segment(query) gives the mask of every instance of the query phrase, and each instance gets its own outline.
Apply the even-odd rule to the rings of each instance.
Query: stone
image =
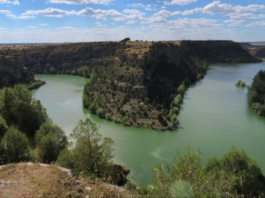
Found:
[[[85,190],[90,191],[94,188],[88,186],[88,187],[85,188]]]
[[[32,162],[28,162],[27,165],[28,166],[33,166],[33,163]]]

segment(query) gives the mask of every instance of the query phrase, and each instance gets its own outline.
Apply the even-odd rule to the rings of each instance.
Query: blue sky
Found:
[[[210,0],[109,0],[0,0],[0,43],[25,43],[66,42],[101,41],[111,40],[117,41],[129,36],[133,40],[176,40],[189,39],[194,40],[217,39],[222,39],[238,41],[265,41],[265,0],[222,0],[218,1]]]

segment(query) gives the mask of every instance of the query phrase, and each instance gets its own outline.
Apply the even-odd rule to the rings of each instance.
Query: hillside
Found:
[[[13,86],[16,84],[22,83],[23,84],[29,84],[34,81],[34,74],[27,69],[26,67],[22,67],[21,63],[20,62],[17,58],[6,56],[0,56],[0,88],[5,87]]]
[[[26,198],[35,197],[85,197],[96,198],[100,197],[102,198],[131,197],[135,197],[123,188],[98,181],[92,180],[85,178],[80,178],[78,179],[73,177],[70,170],[60,167],[50,165],[46,164],[35,163],[27,162],[29,163],[9,164],[11,165],[0,166],[0,197],[22,197]]]
[[[92,76],[93,80],[85,86],[83,99],[85,107],[101,117],[120,123],[142,127],[148,127],[156,129],[175,129],[178,123],[177,118],[185,89],[190,85],[203,77],[207,70],[207,64],[221,62],[257,62],[258,60],[249,54],[237,43],[230,41],[189,41],[155,42],[146,42],[140,41],[132,42],[128,39],[118,42],[67,43],[61,44],[15,46],[11,47],[5,46],[0,47],[0,55],[17,57],[24,66],[39,74],[48,73],[53,73],[79,75],[88,77]]]

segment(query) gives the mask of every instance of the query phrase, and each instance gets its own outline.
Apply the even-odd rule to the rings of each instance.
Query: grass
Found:
[[[110,185],[99,182],[86,179],[78,178],[78,180],[70,176],[66,173],[60,170],[55,166],[42,166],[38,163],[33,164],[29,166],[25,163],[18,164],[12,164],[0,169],[0,197],[22,197],[26,198],[33,197],[56,197],[60,198],[71,197],[80,197],[99,198],[97,197],[105,198],[134,197],[127,191],[121,192],[114,188]],[[88,186],[90,189],[86,189]]]

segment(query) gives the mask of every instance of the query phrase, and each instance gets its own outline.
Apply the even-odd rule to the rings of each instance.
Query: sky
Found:
[[[51,43],[74,42],[105,41],[118,41],[130,36],[131,40],[146,40],[150,41],[167,40],[181,40],[185,39],[196,40],[233,40],[239,42],[252,42],[265,41],[265,0],[220,0],[216,1],[212,0],[158,0],[0,0],[0,43]]]

